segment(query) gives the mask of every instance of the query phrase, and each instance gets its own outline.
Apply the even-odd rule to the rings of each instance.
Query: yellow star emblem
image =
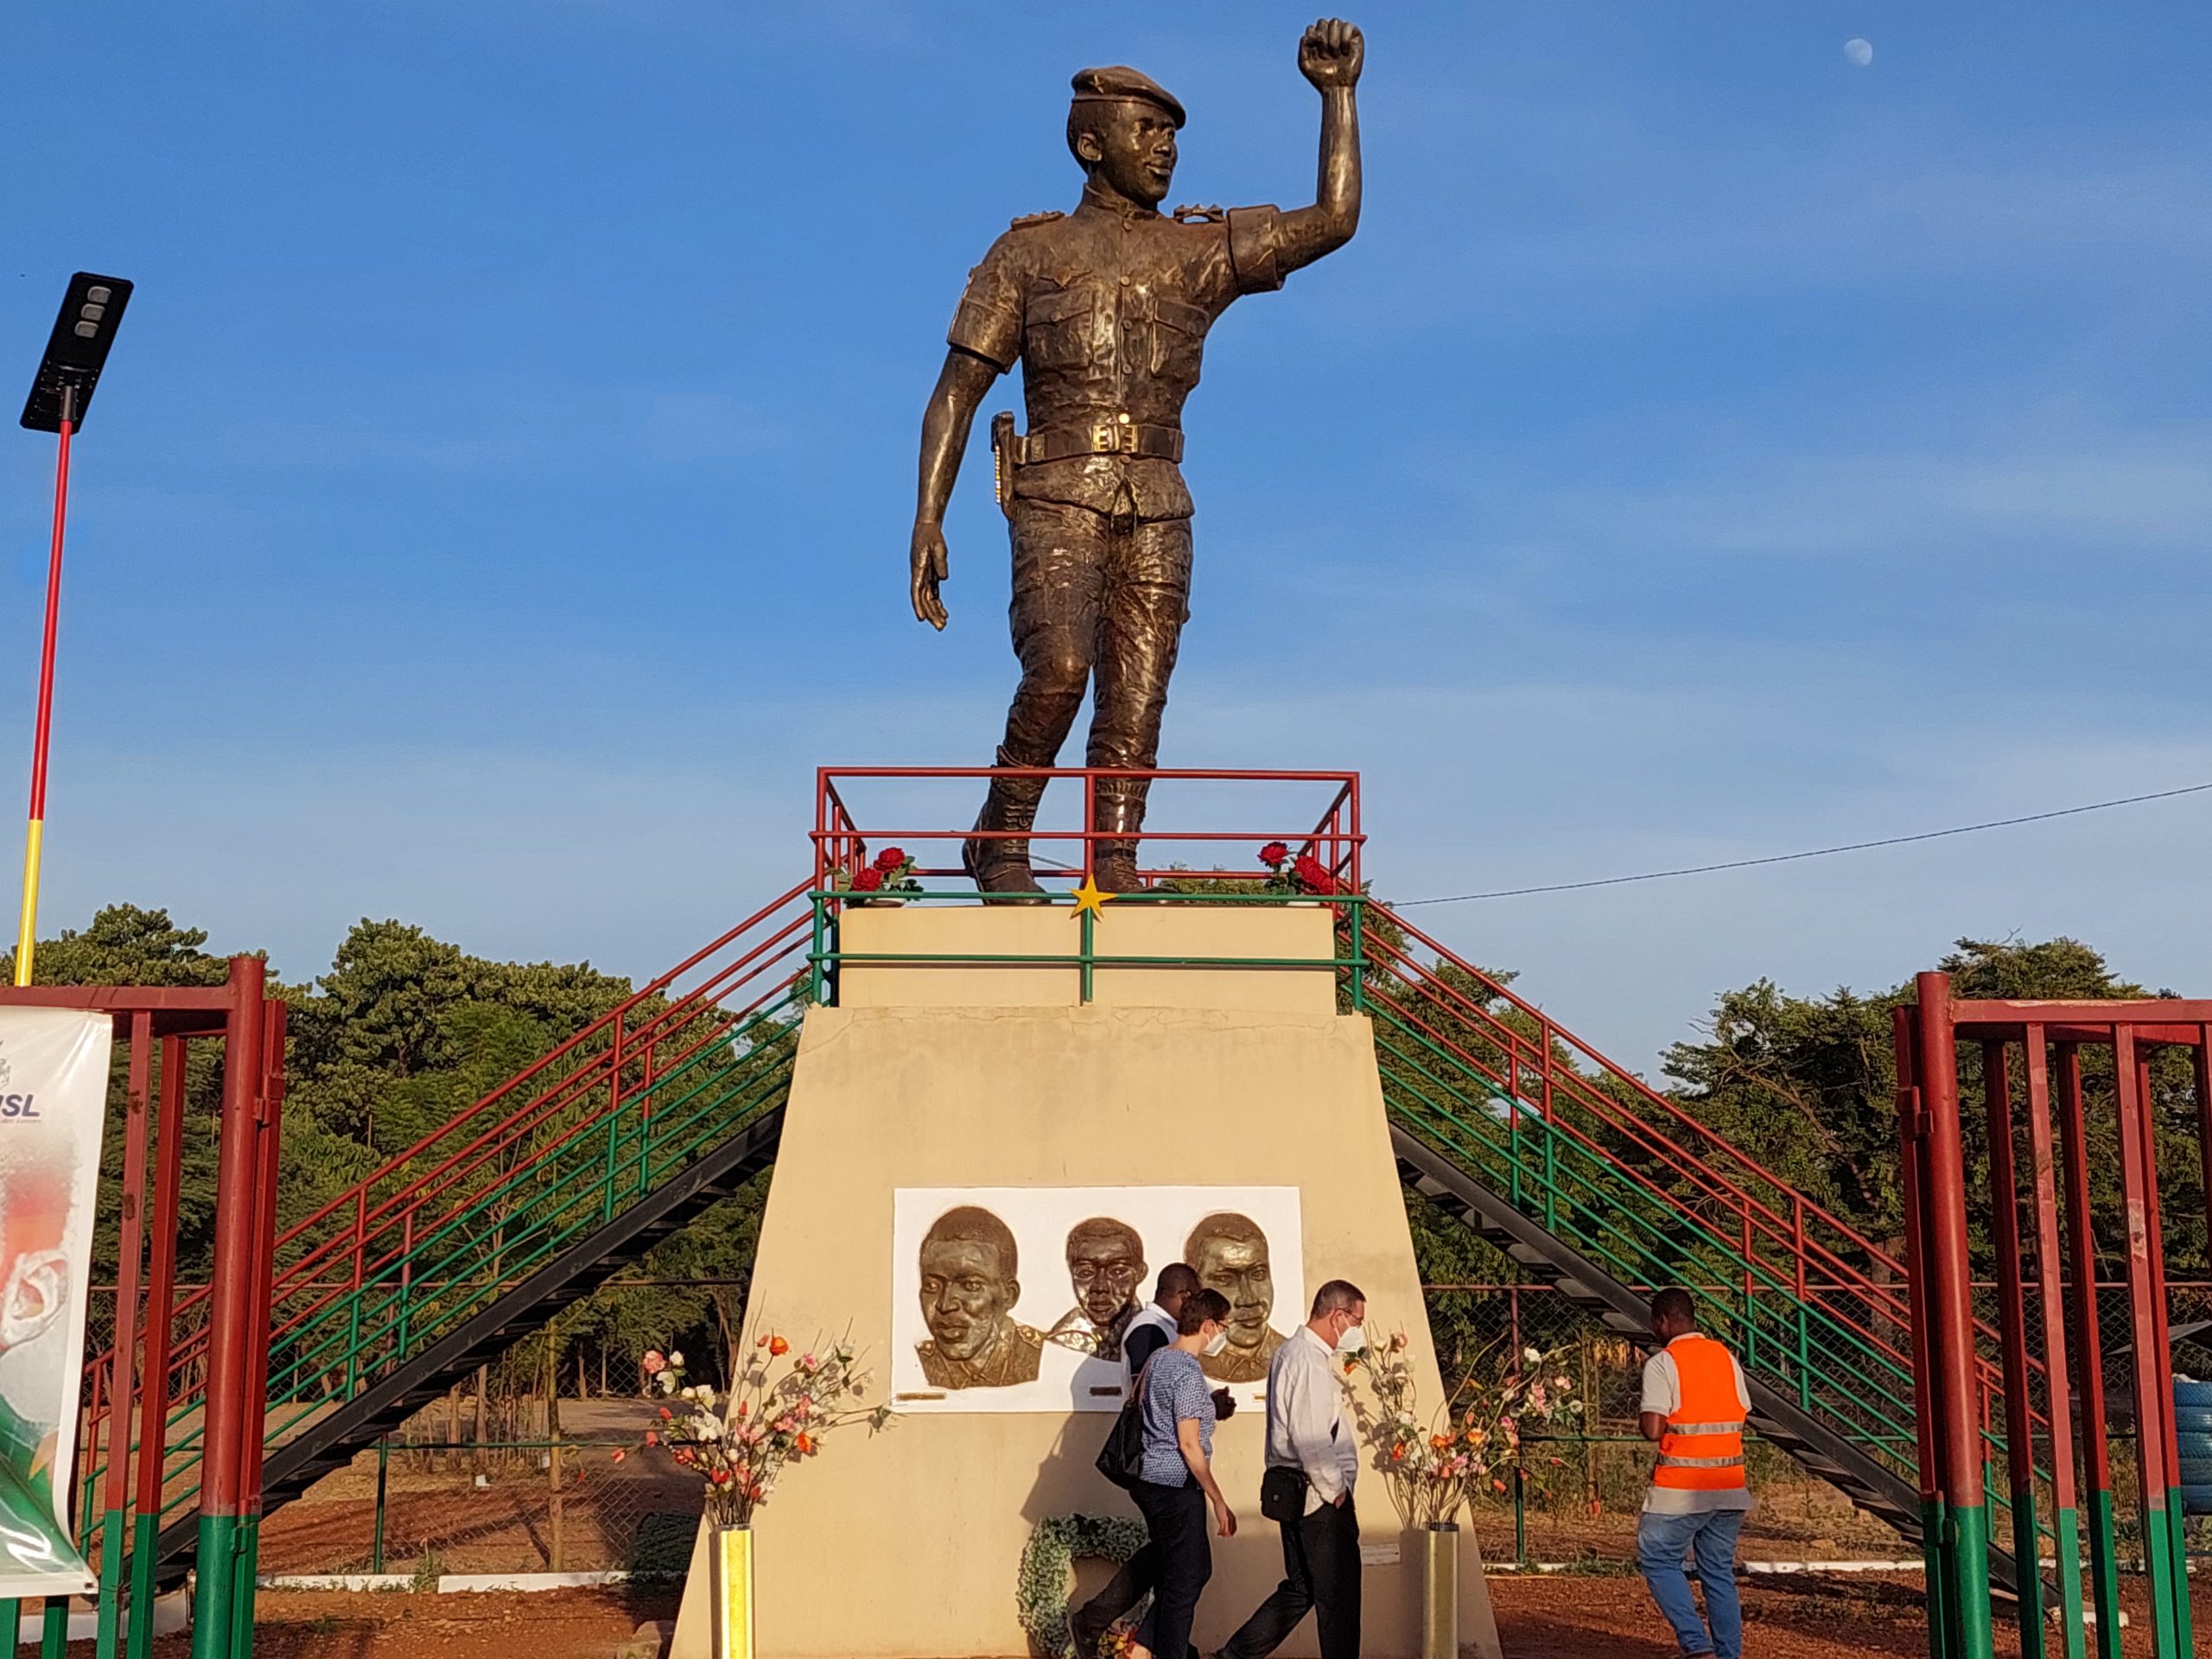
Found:
[[[1081,884],[1072,891],[1075,902],[1074,914],[1078,918],[1086,912],[1103,916],[1103,906],[1118,895],[1096,887],[1091,875],[1086,873]]]

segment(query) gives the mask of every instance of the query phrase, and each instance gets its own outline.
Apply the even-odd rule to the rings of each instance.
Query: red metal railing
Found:
[[[2087,1628],[2079,1553],[2086,1533],[2099,1653],[2117,1659],[2120,1623],[2106,1370],[2094,1283],[2100,1255],[2091,1194],[2091,1136],[2108,1126],[2119,1167],[2122,1217],[2112,1255],[2126,1262],[2138,1503],[2153,1648],[2161,1659],[2180,1659],[2192,1646],[2172,1353],[2159,1200],[2152,1052],[2163,1046],[2187,1052],[2208,1206],[2212,1206],[2212,1001],[2056,1001],[1955,1000],[1948,975],[1920,974],[1915,1002],[1896,1011],[1900,1128],[1916,1268],[1913,1333],[1923,1395],[1923,1497],[1942,1518],[1942,1611],[1965,1659],[1989,1653],[1993,1640],[1983,1569],[1991,1544],[1985,1427],[1992,1408],[1961,1362],[1975,1346],[1959,1044],[1978,1042],[1989,1160],[1986,1221],[1996,1252],[2008,1490],[2016,1554],[2037,1548],[2038,1491],[2048,1485],[2060,1624],[2068,1652],[2082,1652]],[[2099,1125],[2083,1085],[2082,1049],[2109,1051],[2113,1073],[2108,1120]],[[2024,1579],[2019,1619],[2041,1651],[2044,1585]],[[2024,1198],[2034,1219],[2024,1238],[2018,1212]],[[2037,1439],[2048,1447],[2048,1464],[2037,1465]]]
[[[1360,825],[1359,776],[1356,772],[1077,768],[1074,769],[825,767],[817,772],[813,842],[817,886],[825,885],[833,871],[858,868],[865,843],[950,847],[950,860],[917,865],[918,876],[962,878],[959,844],[970,838],[1022,841],[1073,850],[1075,858],[1056,868],[1040,856],[1040,877],[1077,877],[1090,872],[1096,842],[1127,839],[1125,832],[1096,830],[1097,785],[1105,780],[1145,779],[1154,785],[1142,843],[1196,852],[1232,849],[1249,855],[1275,841],[1319,861],[1334,880],[1361,891],[1364,836]],[[1001,830],[901,828],[894,822],[862,828],[846,797],[862,783],[937,783],[972,780],[982,787],[995,778],[1032,779],[1055,781],[1080,789],[1081,817],[1078,827]],[[1329,791],[1312,825],[1241,831],[1160,827],[1162,804],[1174,804],[1178,785],[1215,784],[1319,786]],[[1253,859],[1233,868],[1197,869],[1172,866],[1143,866],[1140,873],[1153,880],[1201,874],[1210,879],[1263,880],[1271,874]]]

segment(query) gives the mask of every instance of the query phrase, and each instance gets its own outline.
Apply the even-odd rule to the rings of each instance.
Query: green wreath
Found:
[[[1025,1548],[1020,1565],[1017,1590],[1017,1612],[1020,1624],[1045,1659],[1069,1659],[1073,1651],[1068,1607],[1073,1560],[1081,1558],[1103,1559],[1120,1566],[1133,1557],[1148,1541],[1142,1522],[1127,1517],[1071,1515],[1046,1518],[1037,1525]]]

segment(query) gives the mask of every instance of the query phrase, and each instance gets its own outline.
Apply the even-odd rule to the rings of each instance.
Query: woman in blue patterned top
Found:
[[[1212,1568],[1205,1513],[1211,1505],[1219,1536],[1233,1537],[1236,1522],[1210,1467],[1211,1442],[1217,1416],[1211,1385],[1201,1369],[1200,1357],[1218,1352],[1227,1343],[1228,1300],[1217,1291],[1203,1287],[1186,1297],[1177,1321],[1178,1337],[1148,1360],[1138,1386],[1143,1447],[1141,1478],[1131,1491],[1160,1558],[1160,1579],[1146,1628],[1133,1652],[1167,1659],[1186,1659],[1194,1610]]]

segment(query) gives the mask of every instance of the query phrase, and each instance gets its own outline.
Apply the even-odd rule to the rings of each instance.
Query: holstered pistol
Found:
[[[1012,412],[1002,410],[993,416],[990,429],[996,495],[1003,513],[1011,519],[1014,499],[1014,477],[1019,441],[1015,432],[1015,417]]]

